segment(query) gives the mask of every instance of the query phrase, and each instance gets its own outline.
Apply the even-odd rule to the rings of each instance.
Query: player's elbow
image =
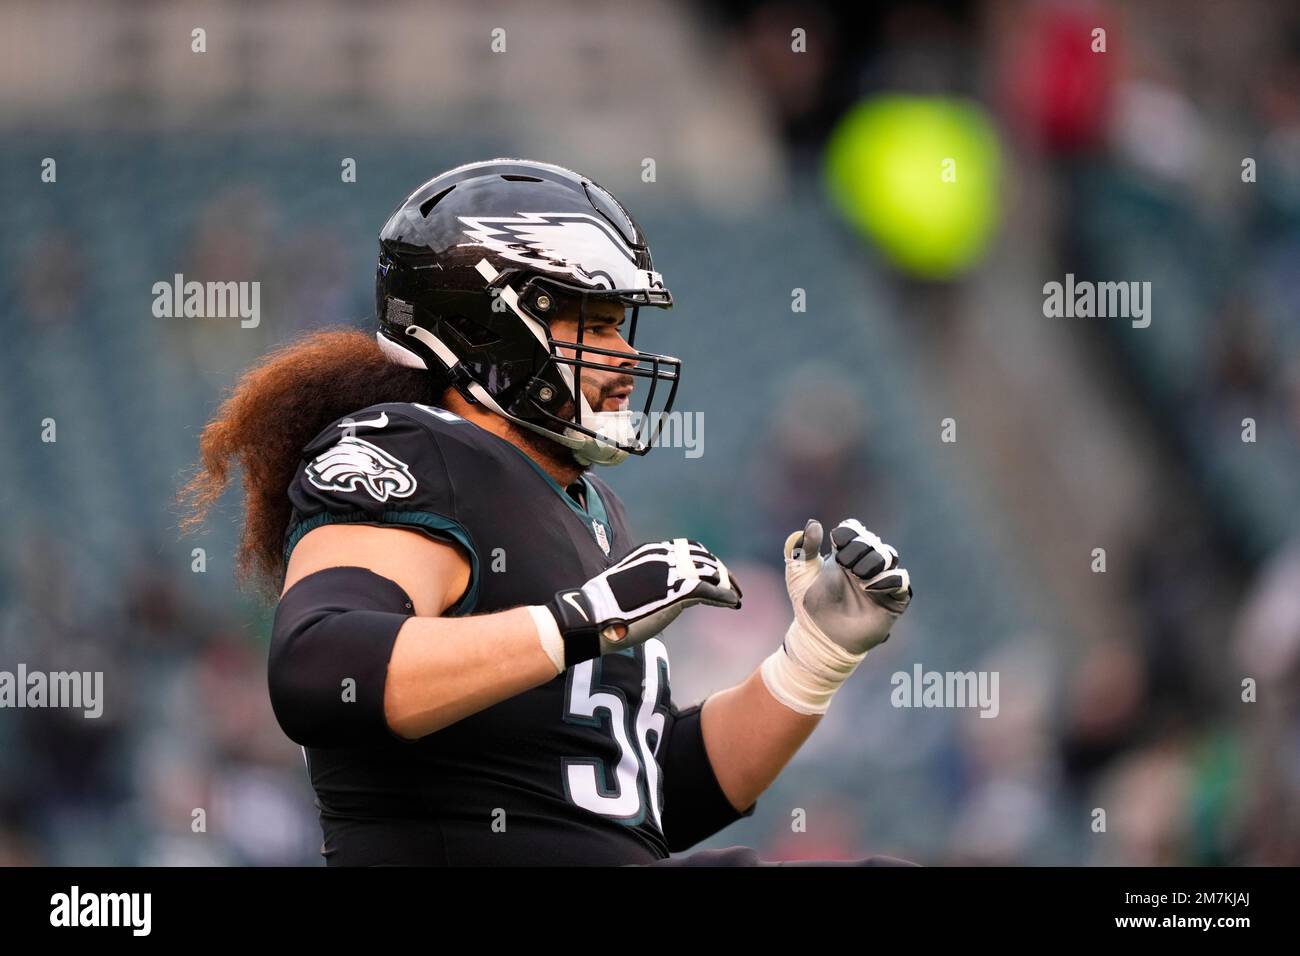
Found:
[[[268,664],[268,685],[273,711],[283,732],[297,744],[315,747],[357,747],[398,741],[385,717],[384,698],[388,664],[397,633],[411,612],[409,599],[399,585],[364,568],[330,568],[305,577],[283,594],[275,615]]]

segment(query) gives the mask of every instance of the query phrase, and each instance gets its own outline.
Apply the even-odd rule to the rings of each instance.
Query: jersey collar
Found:
[[[525,452],[513,443],[496,435],[492,435],[521,457],[547,484],[556,495],[582,520],[588,531],[607,557],[613,552],[613,530],[608,517],[608,512],[594,484],[585,472],[578,476],[585,490],[586,509],[582,508],[555,479]]]

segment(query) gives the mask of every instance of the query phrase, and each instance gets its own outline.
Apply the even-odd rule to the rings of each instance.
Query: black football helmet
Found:
[[[640,307],[671,308],[672,297],[655,268],[644,235],[626,210],[607,190],[580,174],[558,166],[519,159],[494,159],[453,168],[421,186],[392,214],[380,233],[376,293],[379,344],[395,363],[444,372],[463,397],[570,448],[580,465],[611,464],[648,452],[675,398],[682,363],[671,356],[637,350],[634,354],[583,344],[588,302],[601,298],[632,308],[626,341],[634,345]],[[642,411],[594,412],[580,388],[583,368],[610,368],[587,355],[635,358],[635,366],[620,366],[619,372],[650,380]],[[558,341],[551,335],[550,324],[564,299],[579,301],[577,341]],[[661,412],[651,413],[656,393],[664,403]],[[557,346],[575,350],[572,358],[557,354]]]

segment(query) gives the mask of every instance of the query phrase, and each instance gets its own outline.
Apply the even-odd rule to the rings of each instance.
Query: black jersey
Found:
[[[653,862],[709,836],[741,816],[723,795],[704,750],[698,704],[681,710],[671,699],[667,647],[658,638],[570,668],[549,682],[462,719],[424,738],[365,748],[304,748],[324,834],[323,855],[330,864],[616,864]],[[622,503],[606,484],[589,474],[581,475],[581,504],[515,445],[442,408],[416,404],[381,404],[362,410],[327,427],[308,445],[289,491],[293,512],[286,538],[286,553],[312,528],[337,521],[408,527],[461,545],[471,558],[471,583],[447,615],[490,612],[547,601],[561,588],[580,586],[633,548]]]

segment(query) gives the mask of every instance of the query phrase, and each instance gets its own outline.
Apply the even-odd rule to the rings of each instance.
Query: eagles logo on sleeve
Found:
[[[385,502],[392,498],[407,498],[415,491],[416,483],[407,464],[379,447],[355,436],[344,436],[335,444],[320,454],[306,467],[305,473],[311,484],[322,490],[348,492],[363,490],[379,502]]]

